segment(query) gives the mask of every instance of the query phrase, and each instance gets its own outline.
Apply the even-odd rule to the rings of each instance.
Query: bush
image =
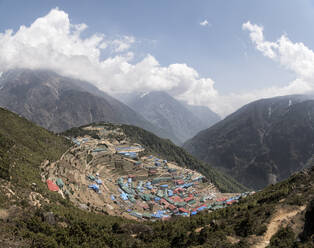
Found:
[[[263,224],[261,224],[261,225],[257,227],[256,231],[256,235],[260,236],[264,234],[267,230],[267,226]]]
[[[290,227],[286,227],[288,228],[282,228],[271,238],[269,248],[286,248],[293,247],[295,238],[295,234],[294,233]]]
[[[53,237],[49,237],[41,233],[37,233],[39,234],[34,235],[32,245],[32,247],[37,248],[57,248],[59,247],[57,242],[55,241]]]

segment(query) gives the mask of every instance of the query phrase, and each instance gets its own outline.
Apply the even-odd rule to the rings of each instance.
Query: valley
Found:
[[[220,209],[236,202],[248,194],[223,193],[203,175],[197,171],[182,167],[177,163],[147,153],[142,145],[131,142],[119,125],[105,124],[93,126],[86,126],[81,129],[86,135],[72,138],[74,146],[62,155],[61,159],[55,162],[46,161],[41,165],[43,182],[54,182],[58,185],[60,194],[70,200],[78,207],[84,209],[112,215],[121,216],[131,219],[149,219],[153,220],[160,219],[167,219],[173,216],[187,216],[194,215],[201,211],[210,211]]]
[[[314,5],[307,1],[110,1],[39,1],[0,0],[0,244],[0,248],[314,248],[314,56],[312,27],[314,20]]]
[[[242,186],[187,154],[184,150],[140,128],[120,124],[100,123],[71,129],[60,135],[56,135],[11,112],[0,108],[0,224],[0,246],[5,247],[125,247],[211,247],[231,248],[240,247],[277,247],[280,243],[287,247],[312,247],[313,228],[311,222],[313,214],[313,188],[314,166],[295,174],[285,181],[269,186],[255,194],[237,193],[246,190]]]

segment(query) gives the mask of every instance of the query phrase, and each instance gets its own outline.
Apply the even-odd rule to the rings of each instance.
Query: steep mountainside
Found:
[[[47,247],[51,248],[64,247],[159,247],[163,248],[174,247],[209,247],[222,248],[272,247],[313,247],[314,243],[313,237],[314,191],[313,185],[314,175],[314,167],[305,170],[292,176],[286,181],[270,186],[263,190],[240,200],[232,206],[213,211],[205,210],[189,218],[178,217],[170,221],[138,222],[104,214],[97,214],[74,207],[69,200],[61,198],[59,193],[48,191],[46,184],[41,181],[40,172],[40,163],[48,158],[51,162],[59,158],[69,147],[69,142],[61,136],[57,136],[8,111],[0,109],[0,167],[8,169],[1,170],[0,183],[0,247],[31,247],[40,248]],[[149,148],[160,149],[158,143],[155,147],[147,144],[145,132],[138,137]],[[78,129],[72,129],[69,133],[82,135],[84,130]],[[125,130],[129,129],[135,139],[134,128],[124,125]]]
[[[36,181],[32,181],[34,178],[27,172],[34,170],[39,170],[39,164],[45,159],[54,160],[60,157],[71,144],[63,138],[57,136],[42,128],[40,128],[23,118],[18,117],[17,115],[4,109],[0,108],[0,178],[13,181],[14,182],[19,183],[24,186]],[[22,176],[17,180],[16,175]]]
[[[145,94],[138,95],[129,101],[129,105],[136,111],[141,114],[149,121],[158,127],[167,130],[175,136],[182,142],[183,142],[192,137],[199,131],[209,127],[208,124],[209,121],[204,121],[199,118],[180,102],[175,99],[166,93],[167,92],[156,91]]]
[[[169,134],[165,131],[155,127],[132,109],[105,93],[99,90],[94,86],[86,82],[69,78],[63,77],[51,71],[38,70],[32,71],[33,70],[16,69],[4,73],[0,79],[0,106],[4,107],[21,115],[43,127],[56,132],[60,132],[72,127],[82,125],[96,121],[103,121],[132,124],[139,126],[153,132],[162,137],[169,137]]]
[[[204,123],[205,123],[207,127],[205,128],[208,128],[215,124],[221,120],[220,116],[207,107],[205,106],[190,105],[185,103],[184,102],[185,107],[189,110],[199,119]]]
[[[202,131],[184,145],[185,149],[198,158],[211,164],[216,167],[221,169],[248,187],[259,189],[264,187],[270,183],[274,183],[286,178],[294,172],[306,167],[314,152],[314,101],[310,100],[311,96],[285,96],[256,101],[245,106],[214,126],[206,130]]]

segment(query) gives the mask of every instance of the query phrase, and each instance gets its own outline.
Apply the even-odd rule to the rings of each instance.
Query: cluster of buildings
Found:
[[[136,175],[131,175],[117,178],[117,185],[120,199],[127,203],[128,208],[127,211],[130,215],[140,219],[167,219],[173,216],[191,216],[205,210],[215,210],[223,208],[236,202],[246,195],[242,194],[236,195],[228,198],[217,198],[215,192],[210,192],[206,178],[199,174],[190,170],[182,168],[175,168],[168,166],[168,162],[152,156],[148,156],[141,161],[134,161],[134,166],[140,166],[147,171],[147,179],[137,179]]]
[[[153,221],[159,219],[165,220],[174,216],[192,216],[204,211],[213,211],[219,209],[224,208],[237,202],[242,198],[247,196],[250,192],[239,194],[221,194],[214,185],[207,181],[205,177],[199,173],[190,169],[181,167],[176,164],[152,155],[140,157],[144,148],[138,144],[128,144],[124,141],[123,145],[119,142],[114,143],[108,139],[95,140],[91,138],[82,138],[72,139],[73,143],[79,148],[78,152],[85,155],[81,157],[91,157],[94,159],[86,161],[86,170],[87,180],[82,184],[97,194],[92,194],[88,193],[80,203],[88,201],[93,205],[106,206],[110,214],[128,216],[132,216],[138,219],[148,219]],[[65,188],[61,178],[55,182],[47,181],[49,189],[55,191],[59,188]],[[108,160],[104,166],[100,159],[110,155],[110,160]],[[125,161],[124,165],[118,167],[114,164],[118,161]]]

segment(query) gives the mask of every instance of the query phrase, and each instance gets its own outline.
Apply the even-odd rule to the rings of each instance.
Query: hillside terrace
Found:
[[[101,139],[95,139],[90,136],[78,137],[72,140],[74,145],[59,161],[45,166],[42,180],[49,180],[48,186],[71,200],[82,208],[122,216],[133,219],[167,219],[173,216],[188,216],[196,214],[201,211],[212,211],[235,203],[241,198],[248,194],[223,194],[200,173],[187,168],[181,167],[175,163],[152,155],[140,155],[145,153],[145,149],[139,144],[130,143],[127,139],[119,140],[115,139],[113,134],[117,133],[122,136],[121,130],[102,130],[100,126],[95,129],[88,127],[89,130],[97,131]]]

